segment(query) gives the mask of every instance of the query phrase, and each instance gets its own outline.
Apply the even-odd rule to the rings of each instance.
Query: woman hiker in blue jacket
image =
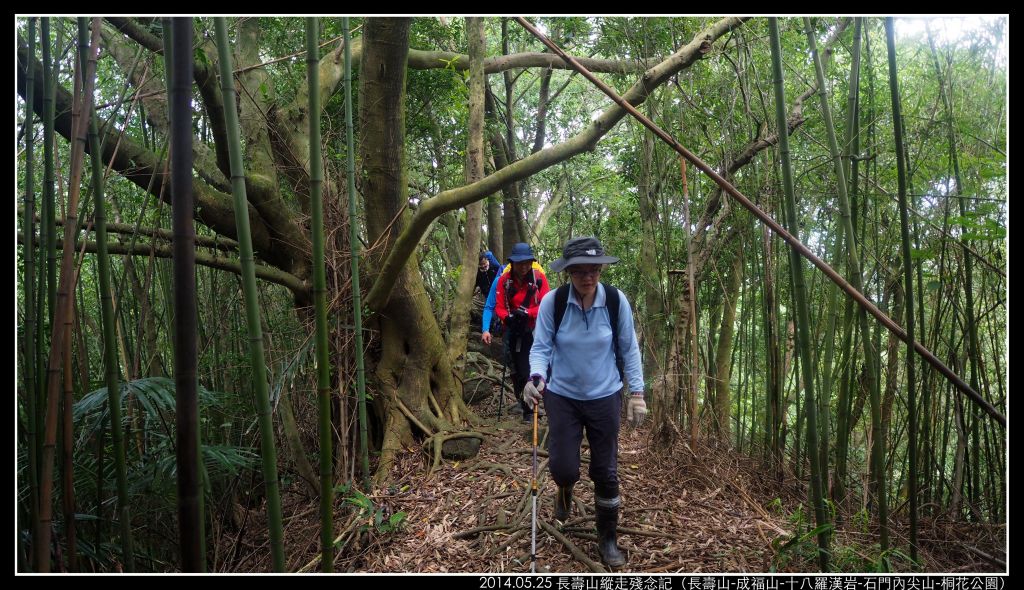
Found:
[[[621,394],[624,384],[615,360],[620,356],[631,393],[626,417],[636,428],[647,414],[643,391],[642,363],[629,302],[621,292],[610,294],[599,279],[603,265],[617,263],[619,258],[606,255],[600,242],[594,236],[569,239],[563,249],[563,256],[550,265],[554,272],[567,270],[571,280],[564,312],[559,326],[555,325],[557,291],[550,292],[540,305],[530,357],[531,380],[524,389],[524,397],[531,405],[543,402],[549,421],[549,466],[552,478],[558,486],[555,502],[555,519],[565,522],[570,514],[572,490],[579,477],[580,447],[584,430],[591,448],[589,474],[595,486],[595,505],[599,556],[606,565],[616,569],[625,565],[625,557],[616,544],[620,498],[617,471],[618,436],[620,425]],[[618,299],[617,329],[613,330],[607,304],[609,299]],[[617,343],[613,341],[613,333],[617,333]]]

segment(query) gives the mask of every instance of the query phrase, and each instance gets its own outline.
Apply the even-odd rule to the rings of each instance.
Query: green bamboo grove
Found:
[[[588,71],[579,72],[514,18],[350,17],[16,17],[16,373],[16,566],[19,572],[352,572],[440,568],[431,549],[406,564],[401,550],[442,531],[462,537],[444,549],[479,568],[515,568],[515,559],[492,560],[495,539],[523,552],[529,540],[513,508],[520,458],[499,334],[486,345],[480,318],[487,291],[475,280],[481,252],[488,250],[503,264],[513,243],[528,242],[554,288],[568,279],[547,269],[571,237],[594,235],[620,260],[600,277],[627,294],[639,338],[651,421],[621,433],[619,465],[631,555],[651,545],[649,488],[674,483],[663,513],[697,519],[695,478],[701,465],[729,465],[754,475],[722,483],[720,497],[774,525],[760,555],[692,554],[685,535],[643,563],[661,566],[698,558],[789,572],[1004,570],[1008,508],[1008,17],[545,17],[524,19]],[[593,521],[538,530],[538,547],[587,572]],[[666,473],[631,468],[654,458]],[[623,98],[616,103],[588,75]],[[447,491],[426,503],[432,485]]]

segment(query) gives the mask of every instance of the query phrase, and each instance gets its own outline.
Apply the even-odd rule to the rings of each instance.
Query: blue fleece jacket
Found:
[[[603,284],[598,284],[594,303],[588,311],[583,310],[572,288],[569,293],[568,302],[557,337],[553,344],[554,326],[555,290],[550,291],[541,302],[530,357],[531,374],[546,375],[549,362],[552,370],[548,387],[557,394],[577,400],[590,400],[602,398],[618,392],[624,385],[617,370],[605,289]],[[618,321],[619,348],[624,361],[624,372],[631,392],[638,393],[644,390],[641,356],[635,331],[631,307],[624,293],[620,292]]]

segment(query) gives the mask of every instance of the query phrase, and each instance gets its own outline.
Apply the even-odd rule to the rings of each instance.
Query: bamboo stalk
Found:
[[[905,155],[902,125],[901,107],[898,86],[896,63],[896,53],[892,17],[887,17],[885,21],[887,39],[888,59],[897,164],[901,235],[905,290],[905,306],[907,341],[906,368],[908,394],[909,448],[910,554],[912,560],[917,561],[918,527],[918,468],[917,445],[917,386],[913,350],[915,323],[913,277],[907,196]]]
[[[322,570],[325,574],[333,572],[334,550],[333,541],[333,491],[330,362],[328,340],[322,185],[323,181],[320,134],[319,50],[317,46],[319,27],[317,18],[306,18],[306,56],[309,103],[310,202],[311,206],[312,256],[314,282],[313,292],[315,309],[318,401],[319,417],[320,500]]]
[[[174,368],[176,393],[178,496],[179,533],[182,570],[186,572],[205,572],[205,558],[202,550],[203,542],[202,491],[199,465],[201,448],[199,428],[196,337],[197,327],[195,256],[194,198],[192,191],[192,119],[191,108],[193,24],[191,18],[175,18],[170,29],[173,55],[169,57],[170,77],[172,227],[174,232],[173,297],[175,340]]]
[[[19,536],[23,525],[27,525],[33,532],[33,537],[37,534],[33,527],[39,511],[38,498],[38,472],[39,466],[37,418],[37,405],[36,346],[37,326],[35,243],[27,242],[23,254],[25,271],[23,280],[25,313],[23,354],[25,387],[23,397],[26,413],[26,426],[28,461],[28,488],[29,506],[26,523],[18,522]],[[34,81],[35,68],[29,67],[27,76],[25,128],[25,183],[26,201],[23,231],[30,236],[35,236],[34,125],[33,115]],[[36,22],[34,18],[28,18],[28,60],[31,64],[35,59]]]
[[[47,381],[47,406],[45,430],[41,464],[40,493],[39,538],[35,548],[38,572],[48,573],[50,569],[50,544],[52,537],[52,518],[53,468],[56,442],[60,376],[64,350],[65,320],[71,312],[71,296],[75,277],[73,249],[68,248],[62,252],[61,279],[57,291],[51,334]],[[86,126],[79,120],[75,130],[71,158],[71,173],[65,229],[65,242],[72,242],[72,228],[76,227]],[[95,25],[87,64],[79,63],[80,76],[76,76],[77,95],[82,99],[75,101],[75,110],[88,112],[92,105],[95,76],[96,56],[98,49],[99,27]]]
[[[360,457],[365,489],[370,489],[370,476],[366,404],[364,353],[362,330],[362,310],[359,274],[359,263],[358,252],[359,244],[355,200],[355,165],[354,130],[352,114],[352,89],[351,60],[349,36],[349,22],[347,17],[343,17],[344,41],[344,52],[346,99],[345,110],[346,118],[347,172],[347,190],[349,198],[350,256],[352,262],[351,281],[357,381],[357,395],[360,449]]]
[[[249,219],[237,112],[226,21],[222,16],[215,19],[221,80],[230,156],[231,180],[239,245],[241,249],[242,277],[249,341],[249,354],[253,377],[252,382],[258,414],[264,477],[266,490],[270,544],[274,571],[282,573],[285,569],[281,508],[272,414],[267,386],[266,365],[255,277],[255,261]],[[318,96],[318,92],[310,92],[311,97]]]

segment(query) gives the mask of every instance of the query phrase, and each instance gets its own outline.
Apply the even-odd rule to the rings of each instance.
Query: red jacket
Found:
[[[507,327],[509,317],[514,310],[521,306],[526,308],[529,318],[528,329],[533,330],[538,315],[540,301],[550,290],[547,278],[543,271],[533,268],[527,273],[525,281],[521,282],[513,277],[513,271],[511,268],[499,278],[496,293],[495,312]],[[512,294],[510,301],[508,296],[510,291]]]

